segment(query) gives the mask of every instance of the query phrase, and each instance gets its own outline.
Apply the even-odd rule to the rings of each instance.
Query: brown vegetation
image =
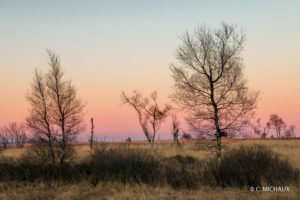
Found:
[[[214,199],[218,198],[239,199],[298,199],[300,192],[298,188],[299,183],[287,179],[282,184],[290,186],[293,191],[286,193],[254,193],[249,191],[249,186],[239,188],[227,183],[225,188],[219,187],[210,187],[212,183],[216,184],[216,179],[204,179],[197,173],[205,169],[203,161],[213,157],[211,152],[215,150],[214,146],[214,141],[208,140],[196,140],[194,141],[182,141],[180,147],[171,149],[171,141],[166,141],[158,142],[155,149],[151,150],[145,141],[126,143],[116,143],[95,144],[95,150],[91,151],[88,143],[74,146],[77,153],[75,161],[68,161],[70,164],[74,162],[79,163],[83,168],[91,162],[93,163],[89,173],[97,172],[96,176],[89,178],[90,174],[84,174],[84,176],[78,176],[74,179],[72,174],[77,173],[75,167],[68,169],[64,175],[64,179],[48,182],[45,178],[32,180],[33,182],[11,180],[6,182],[1,181],[0,186],[0,195],[1,199],[103,199],[115,199],[119,198],[138,199],[200,199]],[[298,156],[300,149],[300,143],[296,140],[224,140],[224,158],[223,162],[227,167],[222,167],[223,170],[227,170],[226,175],[232,168],[236,173],[240,173],[233,167],[239,167],[244,162],[248,155],[250,164],[254,166],[259,163],[261,172],[268,172],[271,168],[276,166],[288,158],[290,165],[300,169],[300,161]],[[261,145],[273,151],[278,153],[278,163],[274,158],[272,166],[267,166],[264,157],[259,161],[260,157],[256,156],[254,157],[247,153],[243,153],[243,150],[233,151],[241,146],[254,148],[253,144]],[[10,148],[3,152],[1,161],[17,157],[22,158],[28,148],[22,149]],[[259,147],[257,153],[268,156],[266,158],[272,158],[272,154]],[[251,174],[240,172],[251,177],[256,177],[254,172]],[[228,176],[226,180],[235,180]],[[245,163],[244,168],[251,165]],[[265,185],[272,183],[260,182]],[[22,196],[16,193],[22,191]],[[142,170],[147,168],[148,166],[150,170]],[[250,160],[256,158],[255,162]],[[244,152],[254,152],[246,150]],[[20,174],[16,177],[22,177]],[[238,174],[233,177],[239,177]],[[287,170],[286,166],[283,171]],[[15,169],[13,173],[17,173]],[[32,172],[36,173],[36,169]],[[206,182],[209,180],[213,182]]]

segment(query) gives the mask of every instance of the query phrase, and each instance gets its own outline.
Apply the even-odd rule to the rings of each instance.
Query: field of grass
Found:
[[[238,200],[243,199],[267,199],[273,200],[278,199],[300,199],[300,185],[289,185],[292,191],[288,192],[252,192],[247,188],[224,187],[226,188],[204,186],[199,189],[175,189],[167,185],[158,186],[156,187],[145,184],[127,183],[122,183],[114,181],[101,181],[95,187],[89,181],[83,181],[75,183],[66,183],[62,181],[58,181],[48,182],[42,181],[24,182],[11,180],[13,181],[0,182],[0,199],[108,199],[200,199],[234,199]],[[300,140],[223,140],[223,148],[225,153],[242,145],[249,146],[256,144],[262,145],[267,147],[279,154],[281,159],[287,159],[293,167],[300,169]],[[200,141],[185,141],[181,143],[180,147],[171,148],[171,141],[161,141],[157,142],[154,151],[159,154],[165,157],[171,157],[178,154],[184,156],[188,155],[200,159],[206,159],[214,156],[214,149],[215,141],[202,140]],[[74,144],[76,152],[75,162],[84,162],[91,153],[91,151],[88,144]],[[141,149],[150,149],[149,145],[145,142],[131,142],[130,144],[120,143],[106,143],[107,148],[112,148],[118,146],[125,145],[130,148]],[[26,149],[9,148],[3,152],[1,156],[6,158],[17,159],[22,156]],[[96,144],[95,147],[99,146],[103,146],[103,144]]]

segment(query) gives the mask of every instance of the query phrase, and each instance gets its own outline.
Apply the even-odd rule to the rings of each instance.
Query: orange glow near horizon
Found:
[[[296,126],[296,133],[300,136],[300,70],[299,50],[300,42],[299,12],[300,4],[298,0],[287,3],[283,1],[272,2],[272,7],[268,1],[235,1],[231,3],[207,1],[204,5],[202,1],[185,2],[172,0],[148,2],[141,1],[128,3],[121,1],[117,3],[99,1],[86,3],[80,2],[56,1],[27,3],[4,0],[0,2],[0,24],[1,28],[0,43],[0,127],[14,121],[25,122],[29,107],[25,97],[33,77],[35,67],[44,72],[47,71],[48,58],[45,49],[50,48],[60,56],[66,79],[72,79],[73,84],[77,87],[79,96],[86,104],[86,112],[85,117],[86,129],[79,137],[89,137],[90,117],[94,117],[95,129],[95,136],[99,138],[145,138],[139,125],[135,111],[127,105],[121,105],[120,96],[122,91],[129,93],[136,89],[144,95],[148,95],[155,89],[158,93],[158,99],[161,104],[172,102],[168,97],[172,91],[173,82],[169,68],[171,63],[177,63],[175,56],[176,49],[180,43],[180,37],[186,30],[191,31],[199,24],[205,23],[209,26],[216,27],[223,21],[237,25],[244,30],[247,38],[243,55],[245,70],[245,76],[251,88],[261,91],[256,117],[261,118],[264,126],[271,114],[277,113],[287,124]],[[171,138],[170,121],[166,120],[159,132],[161,138]],[[181,121],[182,126],[186,128],[185,122]]]

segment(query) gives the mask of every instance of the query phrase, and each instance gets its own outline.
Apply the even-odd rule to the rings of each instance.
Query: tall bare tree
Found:
[[[34,81],[31,89],[31,93],[27,98],[31,105],[31,110],[30,117],[28,117],[27,122],[28,126],[33,130],[35,130],[36,135],[41,139],[45,137],[49,144],[52,145],[54,141],[60,146],[59,151],[59,162],[62,166],[66,158],[71,149],[69,142],[75,139],[77,134],[84,128],[83,118],[84,106],[80,99],[78,98],[76,89],[74,85],[72,85],[71,80],[64,80],[64,73],[61,66],[59,56],[48,49],[49,61],[49,69],[45,76],[36,72]]]
[[[50,158],[51,158],[52,164],[56,164],[56,157],[54,149],[54,145],[57,140],[53,125],[51,119],[51,114],[50,99],[48,93],[48,89],[45,82],[45,78],[43,74],[36,69],[35,74],[31,87],[30,93],[27,94],[26,98],[30,105],[30,115],[26,118],[27,126],[33,135],[34,140],[39,144],[45,144],[48,146],[48,150]]]
[[[214,135],[217,141],[217,153],[218,161],[220,164],[222,153],[221,138],[227,136],[233,136],[248,122],[247,118],[251,115],[256,107],[258,92],[250,91],[243,75],[243,67],[241,54],[244,47],[245,36],[242,32],[238,32],[235,26],[223,23],[219,29],[209,29],[203,25],[196,28],[193,34],[186,32],[182,39],[182,44],[177,50],[176,57],[179,62],[178,65],[171,65],[172,76],[175,82],[175,89],[172,95],[172,99],[184,109],[189,112],[188,123],[200,136],[209,136]]]
[[[275,130],[277,138],[281,138],[281,134],[284,129],[286,128],[286,124],[285,123],[282,119],[282,118],[279,117],[278,114],[272,114],[271,116],[270,114],[269,123],[268,121],[267,126],[268,126],[270,130],[271,129],[273,128]]]
[[[169,111],[172,108],[168,105],[164,105],[166,106],[162,109],[158,106],[157,99],[157,93],[155,92],[152,93],[149,98],[145,97],[142,96],[139,92],[135,91],[134,92],[132,96],[125,95],[125,91],[121,93],[121,99],[123,103],[128,104],[134,108],[138,115],[139,122],[147,139],[151,146],[152,147],[154,146],[155,138],[156,134],[160,127],[162,122],[164,121],[167,116]]]
[[[69,142],[75,139],[77,134],[84,129],[83,113],[84,109],[84,105],[77,95],[77,91],[75,87],[70,80],[64,80],[63,77],[64,73],[61,66],[59,56],[52,52],[48,50],[48,54],[50,59],[49,66],[50,64],[50,68],[46,76],[46,85],[48,89],[48,94],[50,99],[52,120],[54,125],[60,128],[57,135],[61,148],[61,152],[60,163],[63,164],[68,150],[69,150]]]

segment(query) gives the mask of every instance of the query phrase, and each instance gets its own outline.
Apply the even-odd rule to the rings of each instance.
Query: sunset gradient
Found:
[[[87,137],[89,130],[89,118],[93,116],[95,125],[95,136],[99,139],[122,140],[129,136],[136,139],[144,139],[143,134],[138,122],[136,114],[133,109],[126,105],[121,105],[120,94],[123,90],[128,93],[137,90],[148,96],[155,89],[158,93],[159,103],[170,103],[169,96],[172,90],[173,82],[169,68],[170,64],[177,62],[174,55],[176,49],[180,43],[180,37],[186,30],[190,31],[199,24],[205,24],[212,27],[218,27],[222,21],[235,24],[245,32],[247,39],[244,54],[245,75],[251,88],[260,90],[261,94],[256,116],[261,118],[264,126],[270,114],[277,113],[289,125],[296,125],[296,134],[300,137],[300,28],[299,24],[300,16],[300,1],[296,0],[260,1],[219,1],[215,0],[205,1],[156,0],[150,1],[116,0],[108,1],[32,1],[0,0],[0,89],[1,93],[0,106],[0,127],[12,121],[23,122],[28,114],[29,105],[24,97],[29,90],[35,68],[46,71],[48,66],[47,48],[54,50],[61,57],[66,79],[72,79],[78,90],[78,94],[86,104],[86,131],[79,137]],[[167,120],[159,132],[160,138],[170,138],[170,124]],[[181,125],[185,127],[183,120]]]

